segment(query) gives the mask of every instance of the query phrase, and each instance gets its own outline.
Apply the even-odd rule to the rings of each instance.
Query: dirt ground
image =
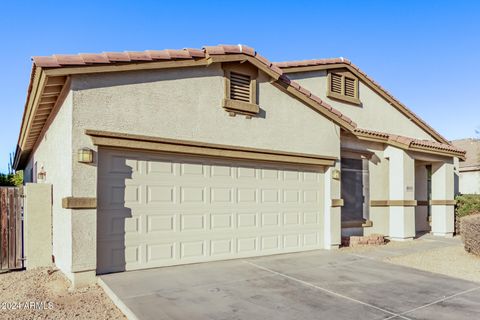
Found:
[[[397,257],[388,257],[385,261],[392,263],[414,268],[459,278],[471,281],[480,282],[480,257],[468,253],[464,250],[463,245],[459,244],[458,246],[450,246],[442,248],[425,251]]]
[[[96,285],[86,288],[73,291],[69,291],[70,282],[59,272],[43,268],[29,271],[23,271],[4,273],[0,273],[0,319],[29,319],[94,319],[98,320],[103,319],[107,320],[126,319],[106,295],[102,289]]]
[[[386,252],[391,252],[396,254],[383,258],[379,258],[386,262],[405,266],[431,272],[472,281],[480,282],[480,257],[468,253],[464,250],[463,245],[459,240],[457,243],[452,242],[442,247],[434,249],[426,248],[422,248],[422,244],[425,240],[417,239],[413,241],[399,242],[389,242],[383,246],[369,246],[347,247],[342,248],[341,251],[346,253],[367,254],[378,249],[382,249]],[[410,247],[417,247],[416,252],[397,255],[400,251]],[[407,252],[413,250],[406,250]]]

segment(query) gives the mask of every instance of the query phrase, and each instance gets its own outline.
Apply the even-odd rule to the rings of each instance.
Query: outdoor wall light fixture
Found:
[[[43,165],[40,170],[37,174],[37,181],[38,183],[42,183],[45,182],[46,178],[46,170],[45,172]]]
[[[341,174],[340,170],[336,169],[335,168],[332,172],[332,178],[336,180],[340,180],[341,176]]]
[[[93,161],[93,150],[92,150],[88,148],[83,148],[78,150],[78,162],[83,163],[92,163]]]

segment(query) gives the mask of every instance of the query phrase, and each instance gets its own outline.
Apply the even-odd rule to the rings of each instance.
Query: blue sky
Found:
[[[271,61],[277,61],[344,56],[351,60],[448,139],[476,136],[475,131],[480,125],[480,84],[480,1],[324,1],[167,1],[98,1],[4,1],[0,11],[0,90],[2,98],[0,104],[0,172],[7,170],[8,156],[15,148],[25,101],[31,66],[30,56],[70,53],[197,47],[207,45],[243,43],[253,47]]]

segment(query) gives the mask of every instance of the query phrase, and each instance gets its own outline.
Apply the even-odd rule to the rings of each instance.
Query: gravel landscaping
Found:
[[[466,280],[480,282],[480,257],[466,252],[459,236],[448,239],[428,235],[421,238],[410,241],[400,242],[392,241],[388,242],[384,245],[349,247],[344,247],[340,249],[340,253],[359,255],[368,258],[431,272],[441,274]]]
[[[480,282],[480,257],[467,253],[461,244],[455,246],[449,246],[442,248],[419,252],[402,256],[394,257],[387,257],[384,261],[396,264],[423,270],[446,275],[472,281]]]
[[[94,286],[73,291],[69,290],[69,281],[58,271],[43,268],[34,270],[4,273],[0,273],[0,319],[69,319],[126,319],[123,315],[110,300],[99,286]]]

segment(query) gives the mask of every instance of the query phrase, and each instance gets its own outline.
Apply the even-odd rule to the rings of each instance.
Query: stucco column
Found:
[[[385,157],[389,159],[389,235],[391,240],[408,240],[415,238],[415,194],[414,190],[415,182],[415,161],[410,155],[403,150],[389,145],[385,150]]]
[[[340,169],[340,163],[337,161],[334,167],[330,167],[325,171],[324,178],[324,201],[325,199],[324,208],[324,247],[327,249],[336,249],[340,246],[341,240],[341,206],[339,205],[341,193],[340,184],[340,179],[331,177],[333,172]]]
[[[96,208],[98,152],[97,147],[93,145],[90,138],[84,134],[84,129],[80,127],[74,126],[73,155],[72,198],[84,200],[80,202],[80,206],[72,207],[71,214],[72,255],[71,268],[71,279],[74,287],[80,287],[91,284],[96,282],[97,252],[97,212]],[[82,163],[77,160],[77,151],[82,148],[90,148],[93,152],[93,163]],[[74,116],[76,113],[76,109],[74,109]]]
[[[454,232],[454,166],[453,161],[449,163],[436,163],[432,164],[432,199],[431,204],[432,226],[432,231],[433,235],[452,237]]]

